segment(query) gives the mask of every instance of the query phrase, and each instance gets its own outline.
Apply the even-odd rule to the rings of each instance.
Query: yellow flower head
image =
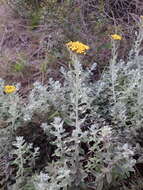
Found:
[[[6,94],[10,94],[15,92],[16,91],[16,87],[11,85],[12,86],[8,85],[4,87],[4,91]]]
[[[67,43],[66,46],[72,51],[77,53],[78,54],[85,54],[86,51],[89,50],[89,46],[86,45],[78,41],[74,42],[71,41]]]
[[[115,40],[121,40],[123,38],[121,36],[117,34],[113,34],[112,36],[111,34],[111,38]]]
[[[143,19],[143,15],[141,15],[140,18]]]

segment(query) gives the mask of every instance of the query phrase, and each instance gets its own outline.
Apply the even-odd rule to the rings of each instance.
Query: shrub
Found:
[[[120,183],[124,179],[126,179],[135,172],[134,167],[137,160],[133,158],[137,148],[128,142],[128,136],[132,128],[141,128],[142,124],[142,59],[140,46],[141,46],[143,30],[142,25],[142,17],[139,21],[140,29],[135,43],[129,55],[127,62],[121,60],[117,62],[117,57],[119,41],[123,38],[117,34],[111,36],[112,52],[112,56],[109,67],[103,73],[101,78],[97,81],[91,81],[92,69],[95,69],[96,63],[89,69],[83,69],[82,60],[82,55],[90,48],[84,44],[72,42],[67,44],[71,60],[68,65],[68,69],[61,68],[60,72],[64,75],[64,81],[61,83],[52,79],[44,86],[37,81],[29,95],[27,101],[24,105],[20,104],[17,94],[4,94],[2,90],[4,86],[3,82],[1,92],[1,110],[2,108],[1,117],[5,122],[5,116],[10,127],[14,130],[24,124],[30,123],[34,118],[35,115],[41,116],[44,122],[41,127],[49,138],[47,139],[53,149],[53,153],[45,168],[38,173],[30,177],[30,183],[32,182],[35,189],[47,190],[48,189],[55,190],[75,188],[96,188],[97,190],[108,189],[116,183]],[[26,147],[26,156],[23,158],[29,161],[35,154],[30,151],[30,158],[29,155],[29,147],[22,137],[16,139],[21,141],[19,146],[16,142],[17,150],[17,156],[14,160],[18,166],[19,172],[23,174],[23,170],[21,170],[21,159],[19,149]],[[5,133],[9,137],[10,133]]]

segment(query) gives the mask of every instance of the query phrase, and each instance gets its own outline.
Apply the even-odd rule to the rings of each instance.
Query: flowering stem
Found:
[[[116,103],[116,98],[115,89],[114,78],[113,77],[114,73],[113,75],[114,71],[114,65],[112,65],[111,67],[111,71],[112,85],[112,91],[113,95],[114,103]]]
[[[139,60],[139,56],[141,49],[141,44],[143,40],[143,34],[142,36],[143,31],[143,27],[140,27],[138,37],[137,35],[137,39],[135,43],[135,48],[134,50],[135,54],[135,58],[134,58],[138,68],[140,81],[140,84],[138,88],[138,95],[137,100],[138,110],[137,108],[138,112],[137,114],[138,116],[138,126],[142,125],[141,124],[140,116],[141,118],[142,116],[142,108],[141,110],[142,99],[143,83],[143,74],[142,70],[143,72],[143,67],[141,61]]]
[[[79,92],[80,88],[79,85],[80,87],[79,82],[79,61],[77,57],[76,58],[74,67],[75,71],[74,69],[75,73],[75,119],[76,135],[76,142],[75,140],[76,144],[76,148],[75,152],[76,150],[76,155],[80,154],[79,153],[79,149],[78,145],[79,146],[78,140],[78,136],[79,126],[80,128],[79,123],[79,113],[78,109],[79,103]]]
[[[115,73],[115,65],[117,57],[117,49],[116,42],[112,40],[112,58],[110,62],[110,66],[111,76],[112,87],[112,91],[113,95],[114,103],[116,103],[116,99],[115,88],[114,77],[115,79],[114,75],[115,77],[114,71]]]
[[[79,59],[76,54],[75,57],[73,54],[72,59],[74,64],[73,66],[74,68],[72,72],[73,72],[73,77],[74,85],[73,92],[75,96],[75,100],[74,104],[75,110],[75,130],[73,135],[75,146],[74,162],[76,170],[76,174],[74,174],[78,177],[75,177],[75,184],[78,185],[79,183],[79,178],[80,174],[79,167],[80,169],[79,164],[80,160],[79,159],[79,145],[80,141],[79,137],[80,131],[79,112],[79,107],[80,91],[80,66]]]

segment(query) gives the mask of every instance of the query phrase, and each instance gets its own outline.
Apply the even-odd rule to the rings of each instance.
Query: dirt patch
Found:
[[[26,20],[20,17],[13,12],[9,6],[5,4],[1,4],[0,7],[0,77],[4,79],[9,83],[16,82],[20,82],[22,87],[22,93],[25,94],[28,92],[31,87],[31,84],[36,80],[40,80],[41,76],[39,69],[41,62],[42,59],[40,57],[43,52],[43,46],[40,44],[42,39],[45,32],[44,28],[42,34],[40,30],[34,30],[36,31],[31,30],[30,26],[28,26],[28,20]]]

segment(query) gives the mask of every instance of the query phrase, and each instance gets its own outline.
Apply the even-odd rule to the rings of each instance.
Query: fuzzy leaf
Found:
[[[97,189],[98,190],[102,190],[103,188],[103,179],[102,179],[98,182]]]
[[[112,176],[110,172],[108,172],[106,174],[106,178],[109,185],[112,181]]]

